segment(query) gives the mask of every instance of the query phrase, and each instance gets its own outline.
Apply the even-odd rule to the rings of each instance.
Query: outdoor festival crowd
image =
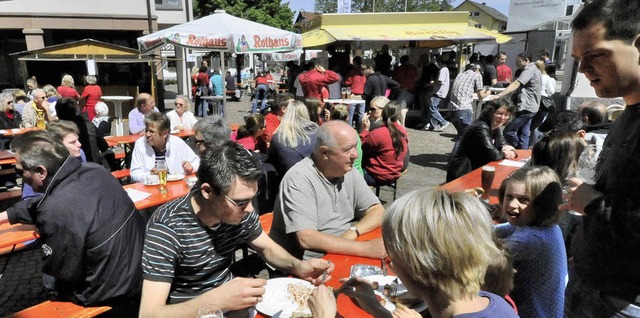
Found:
[[[93,98],[95,78],[86,77],[89,84],[81,96],[65,78],[55,101],[31,79],[26,97],[2,97],[1,122],[21,122],[26,127],[46,127],[13,138],[10,147],[16,154],[15,170],[31,192],[0,216],[0,222],[36,224],[43,244],[43,284],[54,296],[85,306],[112,306],[106,316],[194,317],[199,308],[211,303],[220,306],[229,316],[245,314],[264,299],[265,279],[240,277],[232,273],[235,251],[246,244],[268,264],[270,277],[296,276],[316,285],[307,302],[314,317],[337,317],[336,293],[343,293],[373,317],[640,317],[640,168],[640,64],[640,0],[593,0],[572,21],[573,41],[571,52],[600,98],[624,98],[625,110],[608,117],[604,103],[590,102],[575,111],[556,109],[552,99],[555,83],[547,52],[536,62],[526,52],[517,56],[518,71],[511,75],[505,64],[507,55],[499,52],[495,65],[490,57],[481,65],[473,59],[449,86],[449,74],[440,56],[424,66],[422,79],[404,56],[392,73],[387,48],[370,63],[354,56],[353,64],[331,61],[328,71],[312,59],[299,72],[289,63],[289,93],[279,93],[270,107],[257,102],[266,95],[267,82],[259,81],[251,113],[235,132],[221,115],[204,116],[208,109],[196,103],[197,117],[190,111],[190,98],[177,96],[174,110],[165,115],[156,109],[152,95],[140,93],[129,116],[129,133],[145,135],[136,141],[131,156],[131,178],[135,183],[157,173],[156,161],[164,160],[172,173],[196,174],[198,181],[187,195],[162,205],[146,217],[138,211],[118,180],[97,162],[105,153],[86,146],[97,142],[102,122],[110,122],[101,102]],[[408,166],[409,140],[404,126],[406,110],[415,102],[424,112],[421,129],[442,131],[451,121],[458,133],[448,166],[447,182],[496,160],[517,158],[519,149],[531,149],[531,160],[500,182],[498,205],[492,206],[467,193],[428,188],[408,192],[385,209],[370,187],[394,185]],[[321,258],[327,253],[382,259],[415,297],[428,305],[422,313],[400,305],[392,312],[383,307],[368,281],[358,277],[342,278],[342,287],[332,291],[324,285],[337,265]],[[211,80],[228,85],[205,65],[195,73],[194,82],[211,86]],[[262,228],[258,214],[273,211],[273,223],[268,235]],[[477,120],[473,120],[473,94],[485,102]],[[194,129],[191,145],[170,131]],[[380,228],[383,237],[366,241],[356,239]],[[349,60],[349,56],[330,48],[331,58]],[[438,110],[448,100],[449,117],[446,121]],[[325,102],[336,99],[360,101],[350,104]],[[350,88],[351,94],[343,98],[342,83]],[[505,88],[492,95],[488,85]],[[584,167],[593,151],[600,156]]]

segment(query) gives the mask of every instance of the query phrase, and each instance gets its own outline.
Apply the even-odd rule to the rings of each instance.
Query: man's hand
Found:
[[[319,65],[317,65],[316,68],[316,70],[320,72],[320,73],[324,73],[326,71],[323,66]]]
[[[183,161],[181,165],[183,169],[185,174],[190,174],[194,172],[194,171],[193,167],[191,163],[187,161]]]
[[[336,318],[337,308],[336,300],[331,291],[324,285],[320,285],[315,288],[311,294],[308,299],[308,305],[314,318]]]
[[[597,191],[590,185],[586,183],[580,178],[570,178],[566,181],[568,186],[567,193],[562,195],[566,202],[558,207],[562,210],[572,210],[585,215],[585,207],[595,200],[602,197],[604,195]]]
[[[202,296],[208,297],[211,293],[215,295],[216,299],[212,299],[217,303],[222,305],[224,310],[236,310],[243,309],[254,306],[259,302],[262,301],[262,297],[265,292],[266,279],[258,279],[242,278],[238,277],[206,293]]]
[[[294,266],[292,270],[292,274],[309,281],[313,283],[314,285],[318,285],[322,283],[322,276],[325,275],[324,280],[327,281],[331,279],[330,273],[332,273],[335,267],[333,263],[325,260],[316,258],[297,262]]]

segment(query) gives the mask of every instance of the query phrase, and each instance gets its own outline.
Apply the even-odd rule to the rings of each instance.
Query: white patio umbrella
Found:
[[[202,49],[214,51],[242,53],[263,53],[286,52],[302,48],[302,39],[301,35],[240,18],[228,14],[223,10],[217,10],[212,15],[178,25],[138,38],[139,51],[143,54],[154,50],[167,44],[171,44],[194,49]]]

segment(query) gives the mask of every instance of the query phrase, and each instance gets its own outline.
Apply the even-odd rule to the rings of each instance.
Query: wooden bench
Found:
[[[10,200],[17,199],[21,198],[22,194],[22,189],[20,188],[14,188],[14,189],[2,192],[0,192],[0,201]]]
[[[83,307],[70,302],[54,301],[46,301],[25,309],[19,312],[13,314],[7,317],[14,318],[38,318],[42,317],[55,318],[77,318],[94,317],[100,314],[111,310],[111,307],[106,306],[98,307]]]
[[[117,179],[121,181],[121,184],[124,180],[124,184],[126,184],[130,183],[130,169],[121,169],[123,170],[112,171],[111,174]]]

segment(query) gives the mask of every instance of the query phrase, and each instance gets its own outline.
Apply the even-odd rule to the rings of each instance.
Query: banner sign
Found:
[[[548,21],[554,20],[565,16],[567,4],[567,0],[511,0],[509,8],[509,15],[506,32],[519,31],[528,31]]]
[[[351,0],[337,0],[337,13],[351,13]]]

